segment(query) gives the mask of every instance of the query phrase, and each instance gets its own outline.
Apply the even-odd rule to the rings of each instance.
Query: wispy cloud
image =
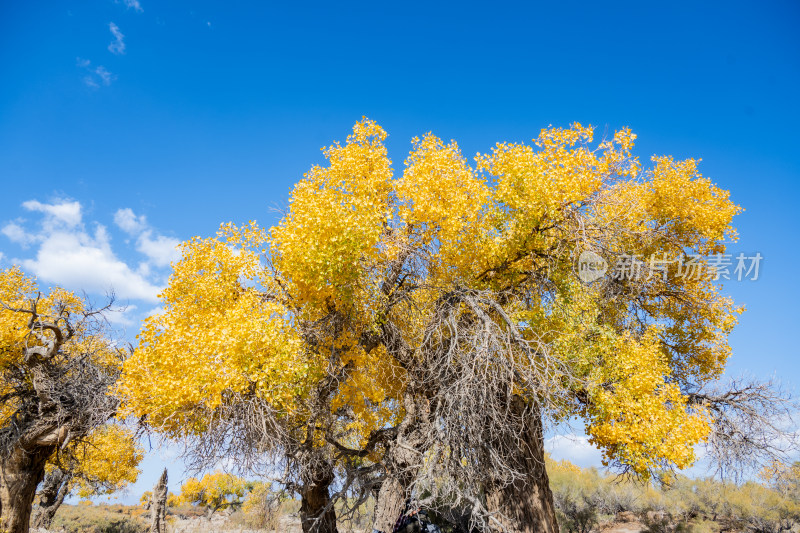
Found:
[[[26,232],[22,225],[16,222],[9,222],[0,229],[0,233],[1,233],[14,243],[18,244],[24,248],[28,247],[35,242],[34,236]]]
[[[178,259],[179,255],[177,248],[180,243],[179,240],[156,233],[148,224],[144,215],[136,215],[131,208],[118,209],[114,216],[114,221],[117,226],[131,236],[136,238],[136,249],[148,258],[150,264],[157,267],[163,267]]]
[[[140,13],[143,12],[143,8],[141,6],[139,1],[137,0],[123,0],[122,2],[126,7],[130,9],[134,9],[135,11]],[[119,0],[117,0],[117,3],[120,3]]]
[[[109,86],[116,77],[103,66],[92,67],[91,63],[88,59],[77,58],[76,65],[85,70],[88,74],[84,76],[83,81],[87,86],[94,88],[100,87],[100,85]]]
[[[100,79],[104,85],[108,86],[114,78],[114,75],[108,71],[102,66],[98,66],[94,71],[94,72]]]
[[[124,36],[117,25],[111,21],[109,24],[109,29],[113,35],[114,39],[108,46],[108,50],[114,54],[121,55],[125,53],[126,46],[124,40]]]

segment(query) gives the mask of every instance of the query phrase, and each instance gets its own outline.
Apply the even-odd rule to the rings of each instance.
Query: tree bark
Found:
[[[155,486],[151,498],[151,522],[150,533],[166,533],[166,520],[167,484],[168,478],[167,473],[167,469],[165,468],[159,480]]]
[[[386,478],[381,485],[376,502],[374,517],[373,528],[384,533],[391,533],[394,526],[405,506],[407,486],[403,481],[396,476],[388,474]]]
[[[303,533],[337,533],[336,514],[330,499],[329,488],[334,479],[333,467],[326,460],[321,463],[313,463],[317,468],[309,468],[302,476],[303,487],[300,489],[301,501],[300,516]]]
[[[69,491],[71,476],[64,473],[61,469],[56,467],[49,473],[45,477],[42,489],[39,492],[39,509],[34,517],[33,524],[35,528],[41,528],[46,529],[50,528],[53,519],[57,511],[62,504]]]
[[[20,446],[16,446],[8,455],[0,460],[0,530],[4,533],[25,533],[29,531],[32,507],[37,486],[44,479],[46,462],[54,450],[56,446],[36,446],[32,452],[28,453]]]
[[[486,492],[487,509],[492,513],[497,521],[492,524],[493,528],[506,533],[558,533],[554,503],[545,466],[543,430],[541,416],[537,409],[527,408],[520,397],[515,396],[512,401],[512,409],[523,420],[523,428],[515,447],[509,450],[510,458],[514,466],[523,476],[512,481],[497,479],[488,486]]]
[[[417,391],[408,390],[404,395],[405,416],[398,428],[397,438],[390,446],[384,459],[385,478],[381,485],[376,503],[373,524],[373,529],[386,533],[390,533],[404,508],[423,454],[426,447],[426,430],[430,424],[430,411],[428,399]]]

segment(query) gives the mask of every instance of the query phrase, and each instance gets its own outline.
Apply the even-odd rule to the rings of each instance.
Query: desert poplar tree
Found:
[[[102,312],[90,309],[84,300],[66,290],[55,288],[44,294],[38,291],[35,282],[15,267],[0,272],[0,530],[9,533],[27,532],[37,486],[43,479],[49,462],[57,462],[59,450],[76,451],[96,431],[114,416],[118,402],[109,392],[117,378],[126,352],[114,344],[105,333]]]
[[[402,173],[396,177],[385,147],[386,131],[366,118],[356,124],[346,142],[323,149],[327,164],[314,166],[293,189],[286,215],[272,229],[224,224],[216,237],[188,241],[163,296],[164,312],[147,320],[121,386],[128,413],[145,418],[164,434],[191,442],[191,453],[211,464],[230,452],[246,467],[270,457],[285,466],[281,480],[302,494],[304,530],[335,531],[333,504],[346,493],[357,503],[376,493],[375,530],[389,531],[408,497],[470,507],[475,526],[488,530],[557,532],[555,514],[544,461],[544,431],[548,424],[580,417],[593,444],[603,450],[605,464],[643,477],[693,464],[696,446],[712,440],[735,415],[710,388],[720,378],[731,351],[727,339],[741,309],[722,294],[714,261],[736,237],[731,220],[740,210],[727,193],[699,173],[696,161],[657,156],[645,167],[633,153],[635,135],[627,128],[595,143],[593,127],[545,128],[532,144],[502,142],[470,164],[454,141],[447,143],[431,134],[414,139]]]

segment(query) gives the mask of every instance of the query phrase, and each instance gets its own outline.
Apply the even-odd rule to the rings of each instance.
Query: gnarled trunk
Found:
[[[39,528],[48,529],[58,509],[62,504],[69,490],[70,481],[72,476],[63,472],[60,468],[55,468],[46,475],[42,488],[39,492],[39,508],[34,517],[33,524],[35,528]]]
[[[512,409],[524,423],[515,447],[509,449],[509,460],[522,476],[512,481],[497,479],[486,488],[486,497],[487,509],[494,514],[497,521],[492,524],[493,528],[506,533],[558,533],[553,496],[549,486],[549,481],[545,466],[543,430],[541,416],[537,409],[527,408],[521,398],[515,396],[512,401]]]
[[[302,476],[303,485],[300,490],[301,500],[300,516],[303,533],[337,533],[336,514],[330,499],[329,488],[334,479],[333,467],[326,461],[314,464],[317,468],[309,468]]]
[[[404,508],[417,471],[421,463],[421,457],[425,450],[427,438],[426,430],[430,427],[430,411],[429,402],[425,396],[413,390],[407,390],[404,396],[405,417],[399,426],[396,440],[390,446],[384,459],[385,478],[381,485],[375,507],[375,513],[373,521],[373,528],[378,531],[390,533]]]
[[[378,492],[378,496],[376,501],[373,526],[376,530],[387,533],[391,532],[394,525],[403,510],[405,506],[406,498],[407,485],[395,476],[387,475],[387,477],[382,483]]]
[[[45,465],[48,458],[54,451],[55,446],[38,446],[30,453],[17,446],[6,457],[0,458],[0,530],[4,533],[25,533],[29,532],[31,512],[37,486],[43,479],[45,474]]]

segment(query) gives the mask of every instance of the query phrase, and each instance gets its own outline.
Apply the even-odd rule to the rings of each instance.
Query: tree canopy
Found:
[[[541,448],[544,422],[581,417],[591,441],[603,451],[605,463],[642,476],[693,463],[696,445],[709,438],[718,419],[704,388],[720,378],[730,353],[727,338],[741,310],[722,294],[714,261],[737,236],[731,222],[740,209],[725,192],[699,173],[696,160],[654,156],[646,168],[633,153],[635,134],[626,128],[595,143],[593,127],[547,128],[530,144],[501,142],[469,163],[456,144],[429,134],[415,139],[401,175],[396,177],[384,143],[387,134],[377,123],[364,118],[345,142],[324,148],[326,166],[315,165],[293,189],[285,217],[268,231],[255,223],[223,225],[215,238],[195,238],[182,245],[182,255],[162,296],[164,312],[147,319],[119,387],[126,413],[142,417],[169,437],[194,439],[196,452],[210,458],[232,450],[250,457],[277,449],[296,464],[323,465],[326,495],[335,468],[347,488],[361,484],[363,494],[380,486],[379,508],[391,491],[400,503],[414,489],[466,499],[488,526],[524,530],[531,515],[510,516],[509,500],[535,491],[537,519],[555,525]],[[586,281],[575,266],[585,252],[611,266],[605,275]],[[376,518],[376,529],[384,529],[398,503]]]

